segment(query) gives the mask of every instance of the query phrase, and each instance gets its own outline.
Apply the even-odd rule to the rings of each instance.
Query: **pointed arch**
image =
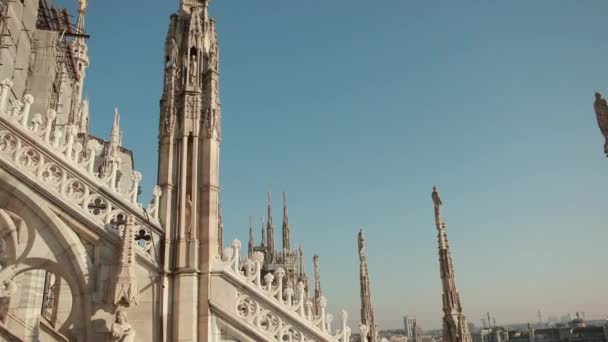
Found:
[[[41,269],[51,272],[60,276],[68,283],[72,296],[72,308],[68,318],[63,326],[64,330],[71,326],[70,335],[77,337],[79,341],[87,341],[90,333],[86,318],[92,317],[92,263],[78,235],[58,217],[46,200],[26,186],[18,182],[6,174],[0,174],[0,236],[10,245],[8,249],[10,254],[9,265],[0,272],[0,279],[11,279],[17,275],[30,270]],[[39,244],[43,244],[45,248],[39,248]]]

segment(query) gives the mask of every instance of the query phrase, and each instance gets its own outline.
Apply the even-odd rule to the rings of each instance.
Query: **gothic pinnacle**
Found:
[[[299,266],[300,278],[303,278],[305,273],[304,258],[304,254],[303,250],[302,245],[300,245],[298,250],[299,254]]]
[[[267,242],[268,252],[267,254],[270,261],[274,260],[275,248],[275,243],[274,226],[272,216],[272,197],[271,192],[268,192],[268,206],[267,229],[267,237],[268,241]]]
[[[248,253],[249,257],[252,257],[253,253],[253,248],[255,244],[254,234],[253,229],[253,225],[252,218],[250,215],[249,220],[249,234]]]
[[[290,244],[290,228],[288,218],[288,214],[287,203],[286,194],[287,193],[283,192],[283,224],[282,228],[283,242],[283,250],[285,254],[287,254],[291,251]]]
[[[459,295],[456,286],[452,258],[450,253],[445,224],[441,218],[440,209],[442,202],[436,187],[433,187],[432,198],[435,211],[435,222],[437,227],[438,233],[440,273],[442,279],[443,293],[443,309],[444,313],[443,322],[443,338],[444,342],[472,342],[471,337],[466,320],[463,314]],[[488,326],[490,324],[488,316]]]
[[[135,220],[133,216],[128,216],[126,222],[123,223],[123,233],[121,239],[121,246],[119,259],[116,265],[114,274],[109,283],[110,288],[109,297],[110,302],[114,305],[124,305],[126,306],[137,305],[138,301],[138,293],[137,278],[134,273],[133,268],[135,264],[135,257],[136,253],[135,248]]]
[[[321,299],[322,295],[321,284],[319,266],[319,255],[315,254],[313,257],[315,284],[314,300],[315,310],[316,314],[320,314],[320,311],[319,302]]]
[[[79,14],[77,24],[77,33],[80,34],[84,34],[84,21],[86,12],[88,5],[88,4],[87,0],[79,0],[79,11],[78,9]]]
[[[378,342],[378,337],[377,328],[375,322],[374,313],[372,304],[370,283],[368,267],[365,251],[365,239],[362,227],[358,235],[358,249],[360,261],[360,288],[361,310],[361,323],[367,327],[368,338],[366,339],[370,342]]]
[[[266,237],[266,229],[264,219],[265,218],[261,217],[261,234],[262,232],[261,241],[261,247],[265,247],[266,245],[267,238]]]
[[[122,134],[120,130],[120,115],[117,107],[115,107],[115,111],[114,116],[111,133],[111,143],[112,143],[117,147],[121,145],[122,143]]]

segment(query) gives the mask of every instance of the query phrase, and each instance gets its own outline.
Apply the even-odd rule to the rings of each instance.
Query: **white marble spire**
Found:
[[[434,206],[436,227],[438,232],[439,260],[443,291],[443,309],[444,313],[443,322],[443,336],[444,342],[470,342],[472,341],[466,320],[462,312],[462,308],[455,282],[455,274],[452,259],[450,252],[445,223],[441,215],[441,210],[442,202],[436,187],[433,187],[432,198]]]

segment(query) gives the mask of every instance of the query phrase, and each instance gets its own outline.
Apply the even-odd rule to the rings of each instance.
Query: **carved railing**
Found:
[[[305,291],[305,285],[300,281],[294,290],[289,283],[284,289],[283,280],[286,274],[282,268],[277,269],[274,273],[267,273],[261,280],[261,273],[264,256],[263,252],[255,252],[252,257],[241,260],[239,255],[241,243],[235,239],[231,246],[224,249],[222,260],[215,260],[211,271],[228,273],[250,291],[238,291],[236,312],[244,322],[273,341],[292,341],[296,342],[313,341],[348,342],[350,338],[351,330],[347,325],[348,315],[343,309],[340,313],[340,326],[338,330],[332,333],[332,324],[333,316],[326,312],[327,302],[326,297],[320,297],[319,303],[320,313],[315,316],[312,299],[307,298]],[[280,308],[279,314],[274,313],[271,307]],[[262,301],[256,299],[252,294],[263,297]]]
[[[57,113],[53,110],[48,110],[44,118],[38,113],[31,115],[30,111],[34,98],[29,94],[24,96],[23,101],[15,100],[9,103],[9,95],[12,84],[10,80],[5,80],[0,83],[0,159],[39,185],[41,189],[51,194],[64,203],[79,211],[102,228],[113,233],[118,237],[118,227],[130,215],[135,216],[138,226],[150,227],[139,232],[138,245],[155,258],[157,253],[153,250],[163,233],[158,220],[158,205],[161,192],[159,187],[154,188],[152,201],[146,210],[136,200],[142,173],[133,171],[131,189],[123,194],[117,187],[117,173],[121,160],[117,157],[113,158],[111,173],[106,177],[100,177],[94,170],[95,155],[102,147],[96,139],[87,139],[85,146],[77,140],[77,128],[73,125],[68,125],[62,128],[53,128]]]

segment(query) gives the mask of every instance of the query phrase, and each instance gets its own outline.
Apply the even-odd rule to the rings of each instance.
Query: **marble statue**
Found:
[[[198,67],[195,55],[191,55],[190,67],[189,71],[190,73],[190,84],[194,85],[196,82]]]
[[[79,108],[78,119],[79,132],[84,133],[88,132],[89,114],[89,105],[88,100],[86,97],[81,103]]]
[[[110,341],[121,342],[135,342],[135,331],[128,322],[125,308],[119,308],[116,312],[116,317],[114,322],[111,327],[111,337]]]
[[[435,208],[437,208],[441,207],[442,203],[438,192],[436,188],[437,187],[433,187],[432,198]]]
[[[594,108],[599,127],[605,139],[604,148],[604,152],[608,157],[608,105],[606,101],[599,92],[595,92],[595,97],[596,99],[594,103]]]

